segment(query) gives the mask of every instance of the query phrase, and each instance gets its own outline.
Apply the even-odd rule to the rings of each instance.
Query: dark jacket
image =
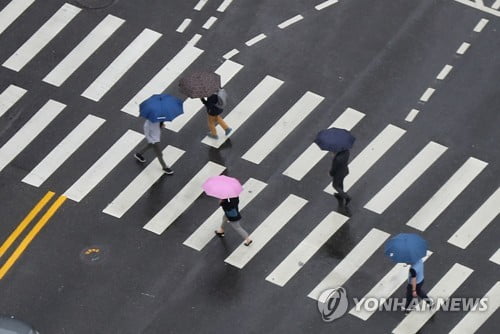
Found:
[[[207,112],[209,115],[214,116],[221,114],[224,110],[216,106],[217,102],[218,104],[218,96],[215,94],[210,95],[207,99],[201,98],[202,103],[206,106]]]
[[[331,168],[329,173],[332,178],[335,179],[342,179],[349,174],[348,164],[349,156],[349,152],[350,151],[347,150],[336,153],[333,159]]]
[[[236,198],[225,199],[221,201],[220,205],[223,209],[225,214],[229,221],[237,221],[241,219],[241,217],[238,206],[239,202],[239,197],[234,197]]]

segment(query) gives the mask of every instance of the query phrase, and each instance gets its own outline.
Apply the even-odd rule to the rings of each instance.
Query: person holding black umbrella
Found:
[[[343,182],[345,178],[349,173],[348,164],[350,154],[349,150],[344,150],[340,152],[334,153],[334,155],[329,173],[332,178],[332,185],[336,192],[334,196],[336,197],[340,205],[343,205],[344,201],[346,206],[348,205],[352,198],[344,191],[344,187]]]
[[[222,127],[225,132],[226,136],[230,134],[232,130],[225,122],[220,115],[223,111],[224,102],[222,97],[217,94],[212,94],[206,99],[201,97],[200,99],[205,106],[208,116],[208,124],[209,132],[208,136],[214,139],[218,139],[216,128],[217,123]]]

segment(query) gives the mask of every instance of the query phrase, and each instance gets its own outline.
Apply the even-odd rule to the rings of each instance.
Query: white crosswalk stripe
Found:
[[[377,213],[381,214],[404,192],[448,149],[444,146],[434,142],[430,142],[388,183],[363,207]]]
[[[45,129],[45,127],[67,106],[59,102],[50,99],[39,111],[0,148],[0,172],[21,152]]]
[[[81,95],[96,102],[100,100],[117,82],[149,49],[162,35],[159,33],[149,29],[144,29],[121,53],[95,80]]]
[[[47,21],[12,55],[3,63],[3,66],[15,71],[19,71],[45,47],[69,22],[79,13],[81,9],[69,4],[65,4]]]
[[[24,177],[22,181],[28,184],[38,187],[43,183],[86,141],[105,121],[104,119],[91,115],[89,115],[78,125],[52,150],[29,174]]]
[[[490,258],[489,260],[499,265],[500,265],[500,247]]]
[[[34,3],[35,0],[12,0],[9,4],[0,11],[0,35],[30,6]]]
[[[473,270],[456,262],[453,266],[428,293],[428,297],[436,296],[447,300],[457,288],[469,277]],[[427,322],[440,308],[442,299],[437,301],[437,302],[435,307],[429,310],[417,312],[417,311],[412,312],[404,318],[392,332],[394,334],[400,334],[417,333]]]
[[[323,97],[308,91],[255,143],[242,157],[244,159],[252,162],[258,164],[262,162],[297,126],[323,101]]]
[[[266,278],[266,280],[279,286],[283,287],[328,240],[339,229],[340,229],[349,218],[335,212],[331,212],[328,216],[317,225],[300,243]]]
[[[66,197],[77,202],[81,201],[84,197],[102,181],[130,152],[143,138],[143,135],[132,130],[128,130],[125,134],[112,145],[87,171],[71,186],[63,193]]]
[[[318,146],[313,143],[283,172],[283,174],[296,180],[299,181],[325,156],[326,156],[328,152],[320,150]],[[328,128],[336,127],[350,130],[366,115],[352,108],[347,108]]]
[[[425,231],[432,223],[474,179],[488,164],[475,158],[469,158],[447,181],[407,223],[407,225],[412,227],[421,231]]]
[[[291,194],[249,235],[253,242],[250,246],[245,246],[243,243],[227,257],[224,261],[240,269],[244,267],[281,229],[284,226],[294,217],[307,202],[308,201],[295,195]]]
[[[214,232],[221,224],[221,218],[223,214],[221,209],[217,208],[210,217],[201,224],[183,243],[184,245],[200,251],[212,240],[215,235]],[[243,185],[243,192],[239,195],[240,200],[239,207],[240,211],[254,199],[267,185],[267,183],[251,178]]]
[[[27,92],[26,90],[17,86],[13,85],[9,85],[0,95],[0,117],[3,115]]]
[[[158,160],[154,159],[123,191],[107,205],[107,207],[102,211],[117,218],[121,218],[144,194],[161,177],[165,175]],[[162,151],[165,163],[169,166],[172,166],[185,152],[185,151],[169,145]]]
[[[169,203],[162,208],[143,228],[147,230],[160,235],[200,196],[203,191],[202,184],[210,177],[218,175],[224,171],[225,167],[209,161],[196,175],[192,177],[188,183],[171,199]]]
[[[389,234],[380,230],[373,228],[349,253],[313,290],[309,293],[308,297],[317,300],[323,291],[329,288],[336,288],[340,287],[368,260],[389,236]]]

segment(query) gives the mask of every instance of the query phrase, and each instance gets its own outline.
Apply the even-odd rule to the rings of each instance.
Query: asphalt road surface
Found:
[[[381,333],[494,333],[499,324],[500,282],[499,220],[500,204],[499,94],[500,62],[500,1],[434,0],[355,0],[325,1],[257,0],[112,1],[0,0],[0,254],[0,314],[13,315],[33,325],[42,333]],[[404,298],[407,268],[393,263],[382,253],[386,239],[403,232],[421,234],[429,243],[424,289],[439,303],[434,309],[409,313],[356,307],[355,298]],[[166,177],[151,154],[143,166],[132,158],[137,146],[144,144],[137,103],[161,91],[184,98],[184,113],[162,130],[163,155],[176,174]],[[200,102],[181,96],[176,86],[182,74],[200,70],[219,72],[230,99],[223,115],[234,131],[229,138],[208,139],[205,113]],[[229,229],[222,240],[213,236],[222,214],[216,199],[204,195],[200,186],[207,177],[223,173],[240,179],[245,189],[241,196],[243,223],[255,242],[247,248],[235,232]],[[353,198],[349,212],[336,204],[328,173],[332,155],[318,150],[313,143],[316,132],[332,126],[350,129],[356,138],[345,188]],[[322,320],[317,301],[324,290],[344,287],[349,304],[328,309],[342,316],[330,322]],[[455,298],[486,298],[487,310],[446,309],[445,301]]]

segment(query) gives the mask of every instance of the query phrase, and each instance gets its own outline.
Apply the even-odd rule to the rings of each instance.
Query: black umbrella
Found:
[[[321,131],[318,133],[314,141],[320,148],[319,149],[338,153],[342,151],[351,149],[356,138],[347,130],[338,128],[330,128]]]
[[[194,72],[190,74],[185,76],[180,80],[179,84],[179,88],[182,93],[192,98],[198,98],[207,97],[217,92],[221,86],[221,80],[219,75],[211,72]]]

